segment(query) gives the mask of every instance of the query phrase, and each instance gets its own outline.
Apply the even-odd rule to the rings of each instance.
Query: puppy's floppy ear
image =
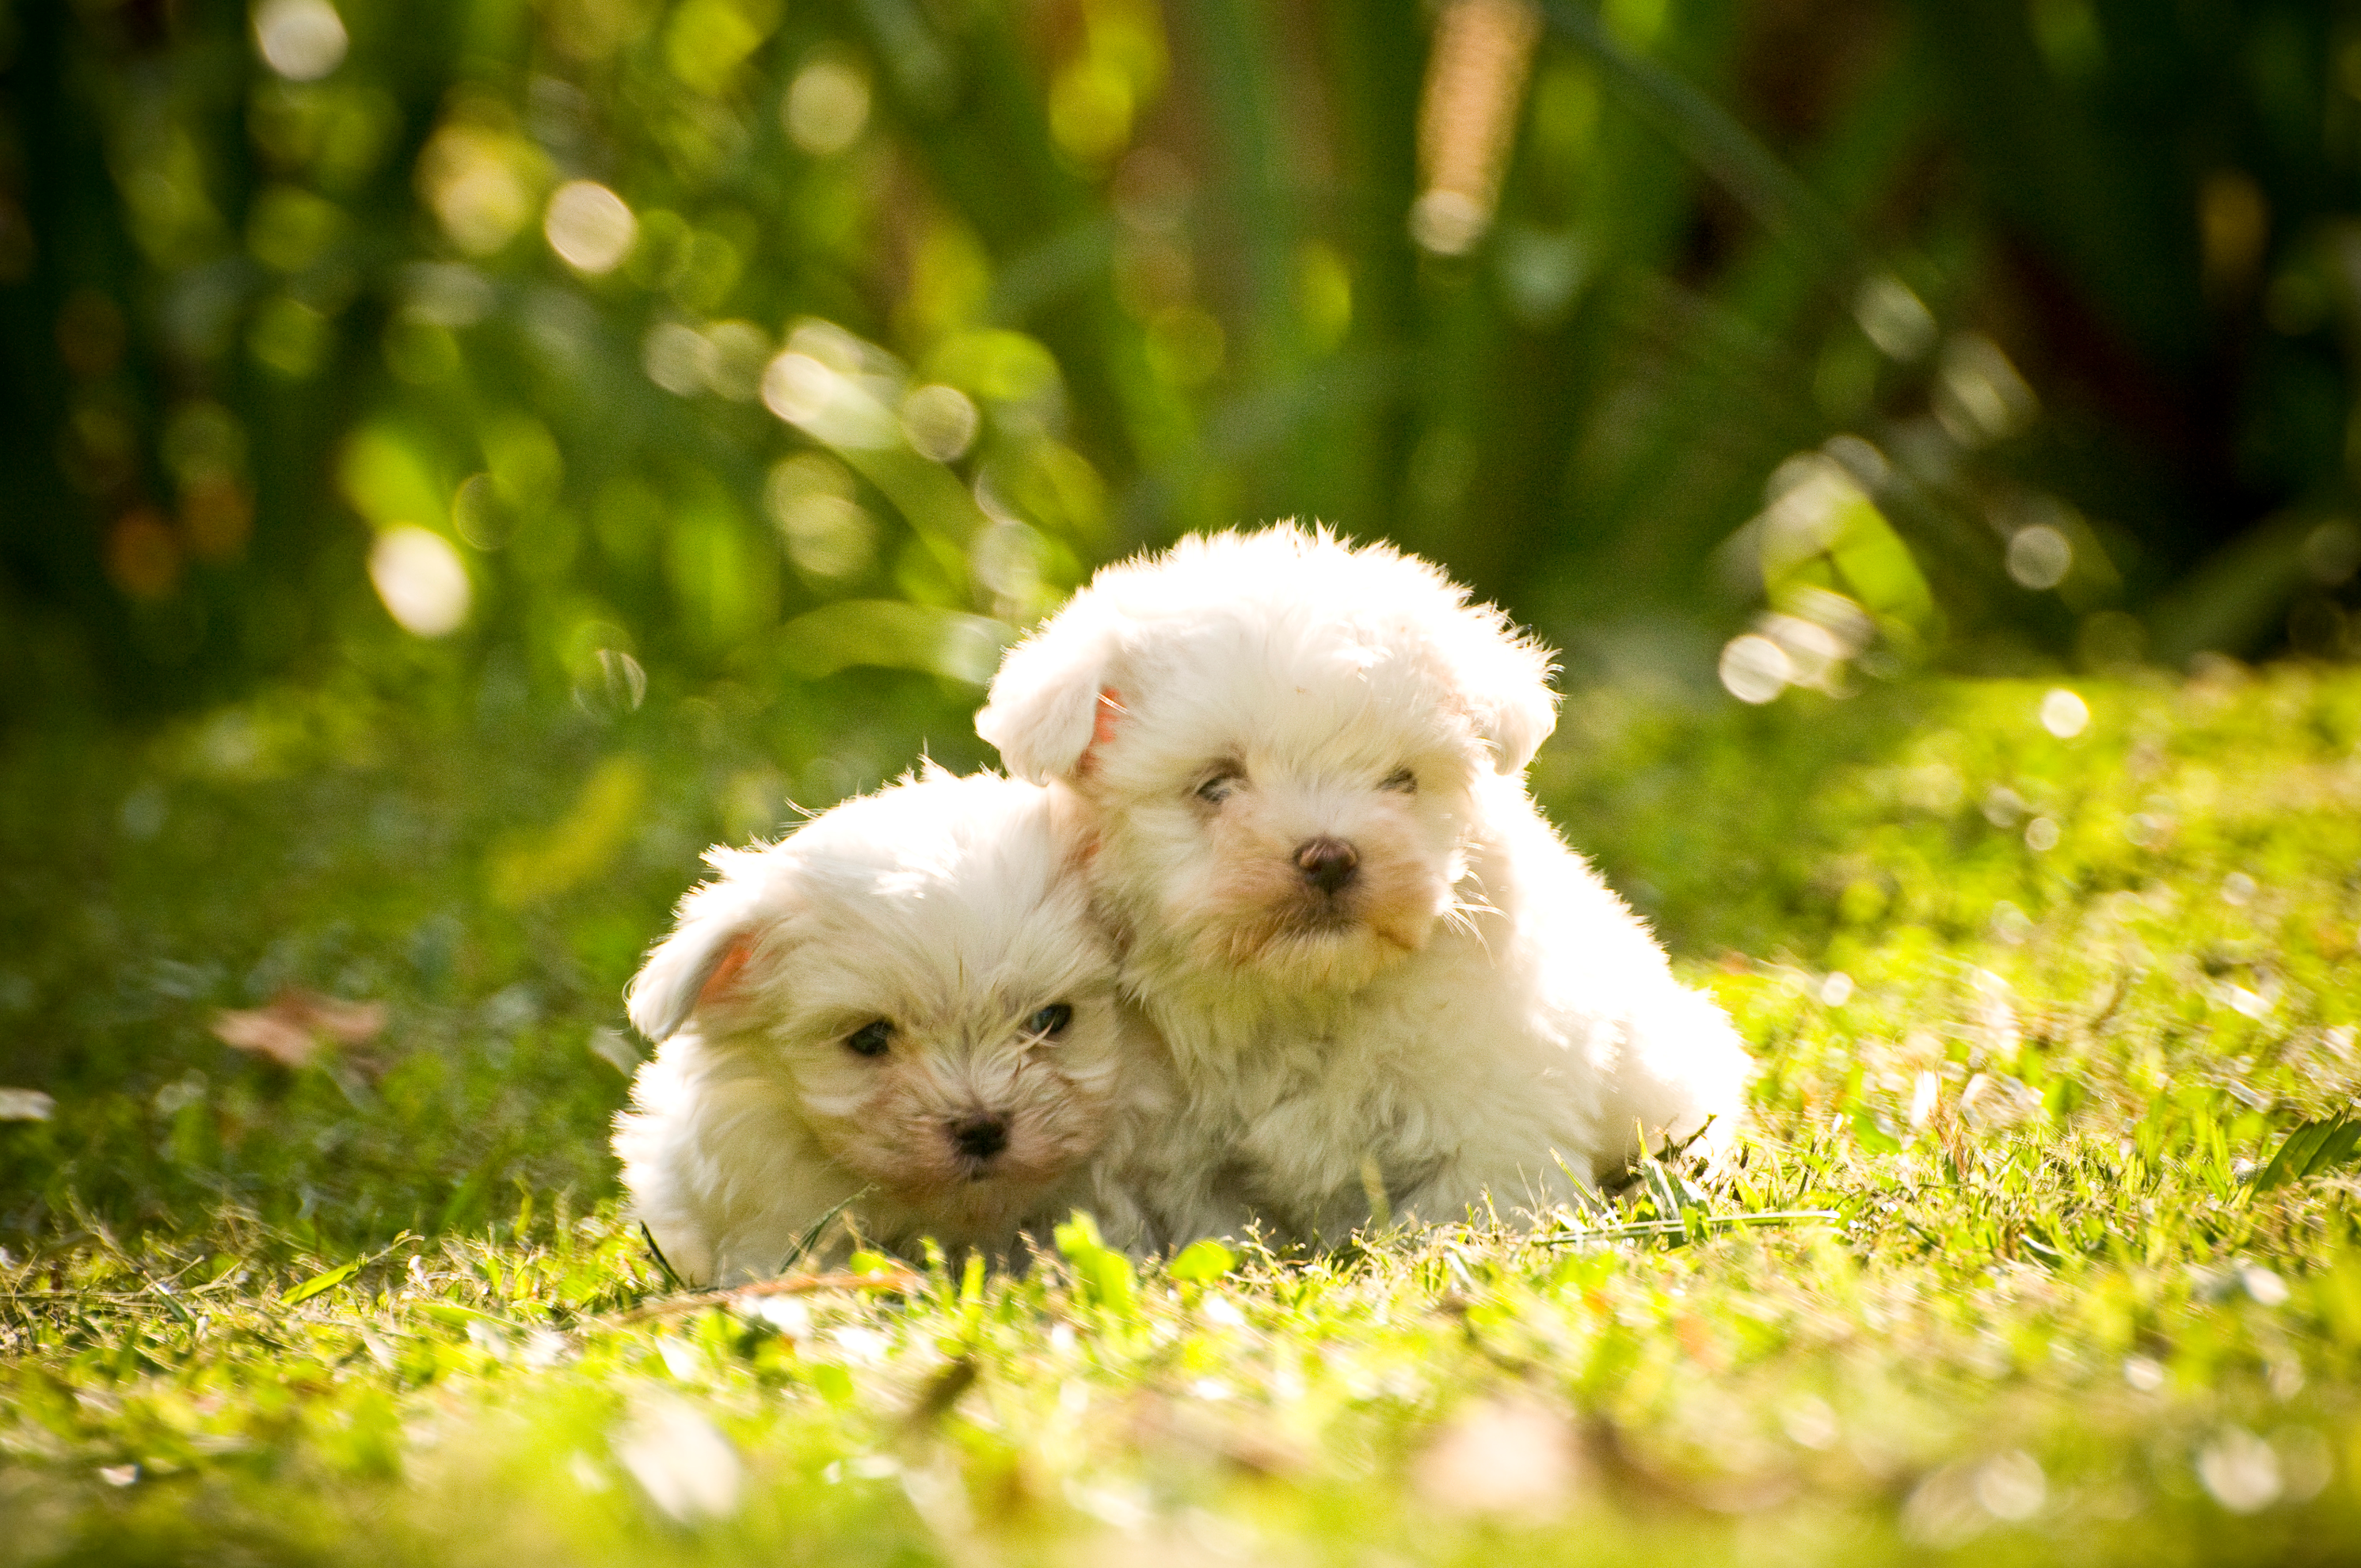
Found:
[[[1521,688],[1503,694],[1488,713],[1479,708],[1477,716],[1478,731],[1493,749],[1496,770],[1505,775],[1521,773],[1554,728],[1558,696],[1544,684],[1546,665]]]
[[[1463,609],[1448,656],[1463,706],[1479,735],[1492,750],[1496,770],[1502,774],[1521,773],[1554,728],[1558,696],[1548,684],[1554,665],[1547,650],[1513,628],[1500,612],[1487,604]]]
[[[730,990],[763,923],[763,889],[753,876],[730,876],[730,862],[741,856],[712,856],[724,878],[692,890],[680,903],[675,930],[651,952],[625,992],[628,1014],[634,1026],[650,1040],[660,1043],[680,1030],[702,1003]]]
[[[1037,784],[1076,776],[1094,739],[1103,739],[1115,713],[1102,714],[1102,696],[1111,697],[1121,711],[1115,674],[1115,638],[1088,590],[1006,654],[990,687],[987,703],[975,720],[979,735],[998,749],[1011,775]]]

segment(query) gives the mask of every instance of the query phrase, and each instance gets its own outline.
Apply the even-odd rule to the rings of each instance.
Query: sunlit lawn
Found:
[[[924,743],[954,765],[979,760],[963,688],[845,682],[815,697],[717,692],[602,718],[493,682],[434,718],[379,699],[275,696],[138,741],[104,731],[16,740],[0,778],[0,1084],[49,1095],[50,1117],[0,1124],[0,1555],[9,1561],[1483,1562],[1658,1557],[1851,1563],[1960,1550],[1984,1558],[2164,1562],[2341,1559],[2361,1521],[2361,1262],[2347,1174],[2257,1179],[2291,1129],[2352,1106],[2361,868],[2361,677],[2290,668],[2248,676],[2224,665],[2200,679],[1927,685],[1753,710],[1609,692],[1576,698],[1535,776],[1563,826],[1649,914],[1760,1051],[1759,1126],[1742,1170],[1703,1195],[1657,1179],[1543,1236],[1475,1225],[1311,1260],[1208,1250],[1133,1273],[1077,1228],[1024,1280],[881,1270],[864,1284],[705,1304],[678,1300],[617,1210],[603,1133],[632,1062],[619,989],[709,839],[746,837],[903,767]],[[299,1068],[217,1038],[225,1011],[279,1023],[324,1043]],[[384,1005],[384,1016],[306,1013],[290,991]]]

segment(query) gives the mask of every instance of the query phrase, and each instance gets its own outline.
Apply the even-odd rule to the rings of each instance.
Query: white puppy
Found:
[[[639,1074],[614,1138],[634,1208],[674,1267],[692,1281],[730,1283],[774,1276],[839,1211],[869,1242],[915,1256],[921,1238],[1003,1258],[1076,1206],[1096,1210],[1110,1241],[1137,1247],[1147,1241],[1121,1192],[1101,1190],[1089,1163],[1125,1118],[1129,1033],[1140,1026],[1115,1001],[1114,958],[1094,923],[1050,792],[990,774],[959,778],[934,770],[829,810],[774,846],[708,851],[717,877],[683,899],[675,931],[653,952],[629,990],[631,1021],[662,1048]]]
[[[1165,1037],[1191,1111],[1162,1160],[1202,1178],[1159,1193],[1168,1234],[1235,1226],[1250,1213],[1304,1242],[1334,1244],[1369,1218],[1374,1201],[1428,1223],[1458,1219],[1490,1196],[1505,1211],[1538,1206],[1623,1171],[1646,1139],[1726,1138],[1737,1121],[1749,1062],[1728,1020],[1709,1000],[1677,984],[1651,933],[1537,812],[1521,773],[1555,721],[1546,654],[1422,561],[1283,525],[1262,532],[1185,540],[1169,554],[1109,567],[1003,663],[977,726],[1018,776],[1062,784],[1082,803],[1097,907],[1123,947],[1122,984]]]

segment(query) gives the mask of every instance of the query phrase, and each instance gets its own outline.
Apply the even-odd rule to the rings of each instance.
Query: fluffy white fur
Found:
[[[1642,1145],[1707,1128],[1717,1145],[1736,1126],[1749,1062],[1728,1020],[1709,1000],[1676,983],[1652,934],[1538,813],[1521,774],[1555,720],[1547,655],[1422,561],[1284,526],[1184,541],[1169,554],[1109,567],[1003,663],[977,726],[1016,774],[1071,792],[1089,836],[1094,903],[1123,949],[1121,983],[1164,1036],[1190,1108],[1152,1159],[1191,1179],[1159,1184],[1159,1225],[1174,1237],[1235,1228],[1250,1216],[1307,1243],[1335,1243],[1368,1219],[1377,1198],[1399,1215],[1448,1222],[1491,1199],[1504,1212],[1537,1207],[1622,1171]],[[1324,892],[1313,873],[1350,863],[1350,879]]]
[[[662,1047],[634,1081],[631,1108],[618,1118],[615,1143],[634,1207],[674,1267],[694,1281],[730,1283],[773,1276],[837,1210],[871,1243],[915,1255],[922,1237],[1004,1258],[1077,1206],[1093,1210],[1117,1245],[1147,1245],[1137,1213],[1118,1190],[1101,1190],[1090,1163],[1118,1125],[1131,1125],[1152,1049],[1127,1039],[1140,1025],[1116,1001],[1115,958],[1094,922],[1050,791],[990,774],[959,778],[933,771],[828,811],[774,846],[708,851],[717,877],[684,898],[674,932],[653,952],[629,991],[631,1021]],[[835,1254],[844,1250],[844,1226],[829,1226]]]

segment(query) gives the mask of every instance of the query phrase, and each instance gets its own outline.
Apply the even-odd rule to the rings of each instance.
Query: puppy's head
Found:
[[[675,931],[653,953],[630,990],[630,1014],[643,1033],[660,1040],[692,1021],[705,1036],[752,1050],[783,1075],[807,1125],[829,1156],[860,1180],[933,1219],[946,1242],[987,1233],[1010,1222],[1034,1194],[1092,1154],[1104,1135],[1120,1050],[1111,957],[1093,924],[1048,791],[989,774],[961,778],[936,771],[832,809],[773,847],[711,853],[719,876],[684,900]]]
[[[1005,662],[977,727],[1021,776],[1064,781],[1099,809],[1096,877],[1103,897],[1151,951],[1209,972],[1260,971],[1276,981],[1332,990],[1356,988],[1422,943],[1453,905],[1481,775],[1520,773],[1554,723],[1547,655],[1426,564],[1380,546],[1353,548],[1325,533],[1287,527],[1186,541],[1168,554],[1108,569]]]

